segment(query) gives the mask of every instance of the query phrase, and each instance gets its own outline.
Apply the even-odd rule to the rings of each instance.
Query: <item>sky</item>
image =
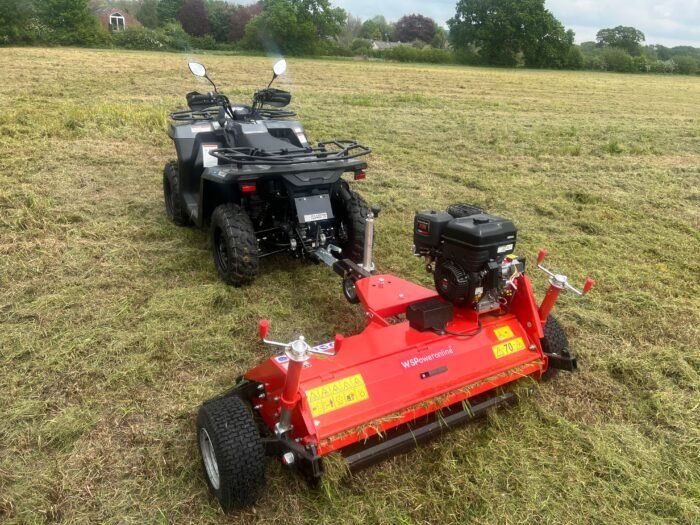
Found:
[[[594,40],[598,29],[622,25],[635,27],[645,33],[647,44],[662,44],[670,47],[678,45],[691,45],[700,48],[700,0],[546,0],[545,5],[563,24],[567,29],[574,29],[577,42]],[[366,19],[380,14],[385,16],[387,20],[394,21],[406,14],[417,13],[433,18],[442,25],[455,14],[456,0],[350,0],[332,0],[332,3],[359,17]]]

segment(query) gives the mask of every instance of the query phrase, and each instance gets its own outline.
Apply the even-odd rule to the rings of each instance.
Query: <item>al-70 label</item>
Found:
[[[491,348],[496,359],[499,359],[520,351],[524,350],[526,347],[522,337],[517,338],[494,346]]]

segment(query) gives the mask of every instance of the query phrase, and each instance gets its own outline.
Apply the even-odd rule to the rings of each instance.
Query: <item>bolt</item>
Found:
[[[399,295],[399,299],[404,299],[405,297],[406,296],[402,293],[400,294]]]
[[[319,426],[320,425],[320,421],[318,420],[314,420],[314,424],[315,426]]]
[[[258,390],[264,390],[265,386],[263,384],[259,384],[257,387]]]
[[[260,404],[256,405],[254,407],[255,410],[260,410],[262,407],[262,405]]]
[[[291,452],[287,452],[282,455],[281,460],[284,466],[291,466],[295,461],[295,455]]]
[[[265,393],[262,393],[258,395],[258,398],[261,399],[265,399],[266,397]]]

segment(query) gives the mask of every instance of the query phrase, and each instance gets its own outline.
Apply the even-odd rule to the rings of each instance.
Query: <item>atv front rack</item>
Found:
[[[247,147],[231,148],[222,148],[211,151],[210,154],[224,161],[240,165],[273,165],[278,166],[283,165],[306,164],[328,161],[348,160],[371,154],[371,149],[355,141],[347,140],[332,140],[319,143],[317,147],[301,149],[270,151]]]

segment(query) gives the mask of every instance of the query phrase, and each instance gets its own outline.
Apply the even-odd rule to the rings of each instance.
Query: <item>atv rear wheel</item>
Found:
[[[238,397],[232,396],[217,399],[204,403],[199,410],[197,421],[197,437],[205,479],[210,490],[217,499],[226,513],[254,503],[265,484],[265,451],[252,414],[244,402]]]
[[[213,256],[219,275],[228,285],[240,286],[252,283],[257,276],[259,264],[257,240],[252,222],[247,213],[239,205],[229,203],[217,207],[212,215],[211,222]]]
[[[347,258],[358,264],[363,262],[366,221],[366,218],[369,213],[369,207],[365,200],[357,193],[350,190],[347,184],[343,182],[341,186],[334,196],[334,209],[341,222],[345,234],[340,246],[343,252],[343,257]]]
[[[184,201],[180,192],[178,166],[176,161],[170,161],[165,166],[163,174],[163,186],[165,210],[168,217],[174,224],[181,226],[186,226],[191,224],[191,220],[187,212]]]
[[[544,337],[541,341],[543,350],[546,353],[569,357],[570,353],[568,339],[564,330],[555,317],[550,315],[544,328]],[[547,370],[543,375],[543,379],[552,379],[558,372],[558,370],[548,366]]]

